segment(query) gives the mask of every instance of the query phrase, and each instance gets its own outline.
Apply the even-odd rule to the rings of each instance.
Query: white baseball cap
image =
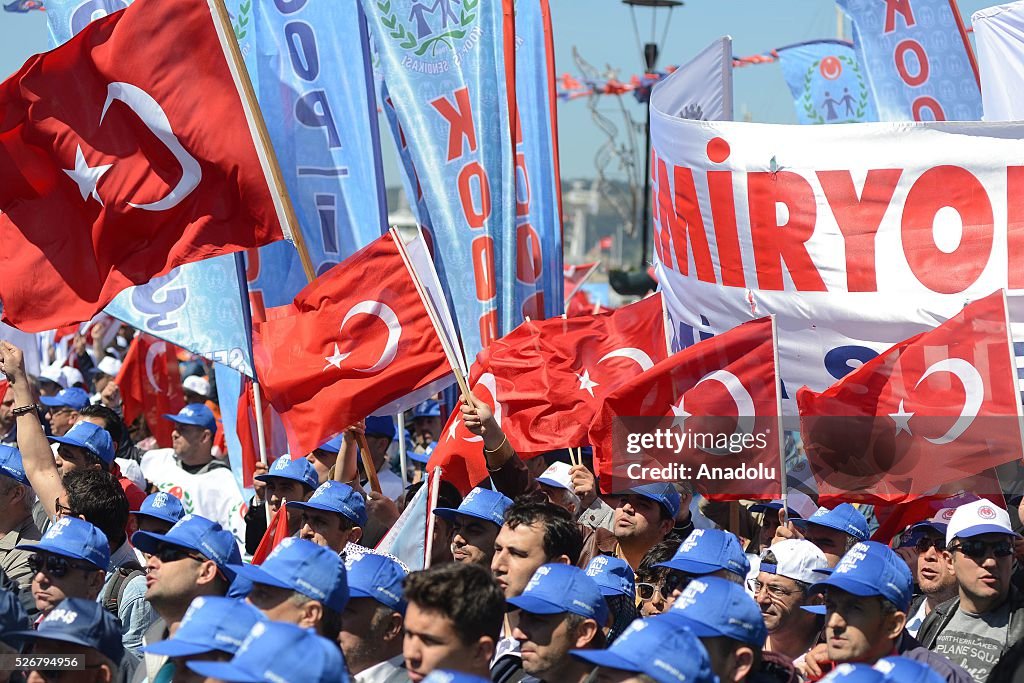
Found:
[[[956,507],[941,508],[930,518],[914,524],[909,528],[912,530],[927,528],[932,529],[939,533],[945,533],[951,520],[957,509]]]
[[[41,378],[57,384],[63,389],[69,388],[78,384],[84,384],[84,379],[82,373],[76,368],[68,366],[62,366],[58,367],[50,366],[41,371],[40,376]]]
[[[121,361],[111,356],[105,356],[96,366],[97,371],[105,375],[112,377],[116,377],[122,365]]]
[[[816,583],[822,580],[822,574],[814,570],[829,569],[828,561],[820,549],[811,542],[801,539],[785,539],[774,544],[762,553],[759,571],[786,577],[796,581],[808,583]],[[770,564],[765,558],[769,552],[777,559],[777,564]]]
[[[1007,511],[986,500],[982,499],[968,503],[958,507],[950,519],[946,531],[946,542],[947,546],[951,544],[954,538],[968,538],[988,533],[999,533],[1014,536],[1019,536],[1012,529]]]
[[[210,382],[202,377],[194,375],[185,378],[182,385],[184,389],[208,398],[210,394]]]
[[[559,461],[550,465],[537,479],[538,483],[554,487],[565,489],[572,492],[573,488],[569,471],[571,467],[566,463]]]

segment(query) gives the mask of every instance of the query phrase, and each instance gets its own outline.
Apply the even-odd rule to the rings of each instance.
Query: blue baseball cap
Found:
[[[358,526],[365,527],[368,519],[364,501],[362,495],[346,484],[331,479],[318,486],[307,501],[288,502],[287,507],[294,509],[310,509],[330,512],[342,515]]]
[[[584,573],[591,577],[598,586],[603,596],[607,597],[619,595],[623,595],[632,598],[636,598],[635,573],[625,560],[613,556],[597,555],[590,561]]]
[[[260,566],[239,564],[231,567],[238,573],[254,583],[265,584],[298,592],[322,603],[329,608],[339,612],[343,610],[349,598],[349,592],[344,562],[337,553],[328,548],[303,539],[291,537],[283,539]]]
[[[855,683],[881,683],[886,680],[884,674],[867,664],[859,663],[841,663],[819,681],[822,683],[830,682]]]
[[[947,680],[935,670],[923,663],[906,657],[898,656],[891,656],[880,659],[876,662],[873,668],[883,674],[885,683],[943,683]]]
[[[317,488],[319,481],[319,477],[313,465],[304,457],[292,459],[286,454],[277,458],[267,473],[255,476],[256,480],[265,482],[272,478],[287,479],[301,483],[311,491]]]
[[[422,453],[418,452],[413,449],[409,449],[407,452],[407,458],[415,462],[423,464],[427,464],[434,450],[437,446],[437,442],[433,441],[427,445]]]
[[[216,419],[210,409],[205,404],[199,403],[186,405],[178,414],[163,414],[162,417],[176,423],[202,427],[215,433],[217,429]]]
[[[160,544],[167,544],[192,550],[213,561],[229,580],[234,578],[233,566],[241,562],[241,555],[236,541],[232,533],[222,528],[220,524],[199,515],[190,514],[184,516],[164,534],[142,531],[134,532],[131,540],[134,547],[145,553],[154,554]]]
[[[450,522],[458,515],[463,515],[492,523],[500,527],[503,523],[505,510],[512,505],[512,500],[497,491],[476,487],[464,498],[458,508],[435,508],[432,513]]]
[[[0,474],[15,480],[26,486],[30,486],[30,483],[25,473],[21,453],[17,448],[5,445],[0,445]]]
[[[162,491],[151,494],[144,499],[135,515],[150,517],[175,524],[184,516],[184,509],[179,499],[171,494]]]
[[[605,625],[608,615],[607,604],[596,582],[578,567],[562,564],[545,564],[537,569],[520,595],[507,600],[509,605],[534,614],[551,614],[570,613],[596,620],[601,627]]]
[[[440,409],[440,405],[436,400],[428,399],[416,405],[413,411],[413,419],[427,417],[440,417],[441,413]]]
[[[405,613],[406,603],[403,597],[403,584],[408,572],[392,559],[385,556],[371,553],[365,554],[347,550],[345,554],[345,564],[350,598],[371,598],[397,612]]]
[[[665,613],[683,626],[688,627],[698,638],[724,636],[758,648],[763,647],[768,634],[759,606],[740,584],[718,577],[705,577],[692,580],[673,603],[672,607]]]
[[[27,630],[12,632],[8,637],[22,641],[48,640],[78,645],[96,650],[116,664],[120,663],[124,653],[119,619],[101,604],[93,600],[78,598],[65,598],[53,608],[39,624],[36,630]]]
[[[31,625],[28,616],[17,595],[9,590],[0,590],[0,642],[7,642],[9,633],[29,629]]]
[[[61,517],[50,526],[38,542],[17,544],[16,549],[47,552],[51,554],[84,561],[94,565],[97,569],[106,571],[110,562],[109,540],[94,524],[75,517]]]
[[[190,657],[214,651],[235,654],[256,622],[264,620],[264,616],[260,610],[243,600],[217,596],[200,596],[195,598],[189,606],[176,632],[166,640],[156,642],[141,649],[145,652],[170,657]]]
[[[673,485],[666,483],[652,483],[630,488],[629,492],[636,494],[655,501],[665,509],[669,517],[674,519],[680,510],[681,502],[681,497]]]
[[[750,562],[733,534],[717,529],[694,529],[686,538],[671,559],[654,566],[671,568],[693,575],[699,576],[725,570],[744,578],[750,570]]]
[[[336,454],[340,452],[341,445],[343,439],[342,435],[338,435],[323,444],[316,449]]]
[[[817,592],[834,587],[860,597],[879,596],[887,600],[904,612],[909,608],[912,596],[912,577],[908,566],[895,552],[885,545],[871,541],[864,541],[853,546],[842,558],[826,579],[811,586],[809,591]],[[816,570],[825,574],[826,570]]]
[[[74,424],[63,436],[57,437],[52,436],[48,437],[49,441],[84,448],[109,466],[114,459],[115,455],[113,442],[109,432],[96,424],[86,421],[81,421]]]
[[[803,529],[810,524],[821,526],[844,532],[859,541],[867,540],[869,536],[868,526],[865,518],[851,503],[842,503],[831,510],[821,507],[807,520],[794,519],[793,524]]]
[[[90,403],[89,395],[82,389],[78,387],[70,387],[59,391],[55,396],[44,396],[40,397],[40,402],[49,407],[64,407],[73,409],[77,411],[82,409]]]
[[[262,683],[266,681],[301,681],[305,683],[348,683],[347,669],[339,645],[308,630],[293,624],[271,621],[257,621],[230,662],[197,661],[186,663],[187,667],[199,675],[232,683]]]
[[[442,669],[435,669],[428,674],[421,683],[489,683],[491,679],[486,679],[478,676],[458,671]]]
[[[690,630],[679,626],[678,622],[663,615],[635,620],[607,649],[599,650],[578,649],[569,651],[572,656],[593,665],[646,674],[659,683],[719,683],[719,679],[712,671],[709,656],[703,645]]]
[[[394,440],[397,432],[393,417],[389,416],[370,416],[365,419],[365,434],[368,435],[382,436]]]

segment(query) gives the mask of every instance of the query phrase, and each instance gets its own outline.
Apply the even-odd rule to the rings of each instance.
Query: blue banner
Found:
[[[520,318],[514,302],[516,268],[513,159],[509,120],[507,83],[503,52],[503,2],[474,0],[438,0],[432,3],[419,0],[362,0],[380,61],[381,70],[408,146],[433,226],[435,258],[441,262],[442,281],[454,305],[454,313],[466,355],[471,361],[486,344],[512,328]]]
[[[34,10],[45,10],[42,0],[14,0],[3,4],[3,9],[8,12],[19,13],[27,13]]]
[[[241,375],[218,363],[214,365],[215,380],[219,402],[222,428],[228,452],[229,463],[239,488],[243,495],[244,500],[248,501],[253,494],[252,489],[246,488],[243,484],[242,448],[237,433],[237,404],[241,389]]]
[[[861,68],[851,43],[837,40],[819,40],[776,49],[783,74],[794,100],[798,122],[804,124],[855,123],[877,121],[873,98],[865,72]]]
[[[859,64],[866,70],[880,121],[981,120],[982,102],[972,52],[961,20],[951,0],[836,0],[854,24],[854,42]]]
[[[94,20],[125,8],[130,4],[130,0],[46,0],[45,6],[50,37],[50,46],[55,47],[64,43]]]
[[[515,18],[516,40],[516,106],[517,110],[515,182],[516,190],[516,250],[515,309],[518,323],[527,317],[539,319],[561,315],[564,308],[562,289],[562,229],[560,211],[560,182],[557,171],[556,124],[552,107],[553,65],[549,60],[550,19],[547,0],[517,0]]]

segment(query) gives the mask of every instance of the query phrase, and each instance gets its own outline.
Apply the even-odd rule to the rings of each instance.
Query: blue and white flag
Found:
[[[513,155],[509,124],[508,85],[503,55],[505,2],[473,0],[437,0],[431,3],[418,0],[361,0],[380,60],[379,66],[404,133],[432,223],[435,259],[442,262],[438,269],[451,300],[467,357],[473,359],[482,348],[518,323],[519,313],[513,301],[516,272]]]
[[[395,556],[405,564],[410,571],[417,571],[425,568],[425,563],[429,523],[432,512],[430,501],[431,489],[437,487],[440,477],[435,474],[417,492],[407,504],[402,514],[378,544],[375,550]]]
[[[124,9],[130,4],[132,0],[46,0],[45,6],[50,37],[50,46],[55,47],[64,43],[93,21],[114,12]]]
[[[982,113],[981,95],[972,51],[955,3],[948,0],[887,0],[836,0],[854,24],[854,45],[860,66],[867,72],[880,121],[923,121],[942,120],[973,121],[980,120]]]
[[[793,98],[798,122],[804,124],[855,123],[877,121],[874,103],[866,73],[860,66],[852,43],[836,40],[817,40],[776,49],[784,76]]]

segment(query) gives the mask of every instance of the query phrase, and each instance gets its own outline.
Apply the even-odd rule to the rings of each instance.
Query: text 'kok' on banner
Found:
[[[772,498],[781,496],[779,393],[772,318],[761,318],[744,324],[673,355],[607,395],[588,432],[602,491],[621,492],[642,484],[656,482],[687,483],[703,494],[725,498]]]
[[[862,365],[820,394],[804,388],[797,393],[803,441],[821,495],[844,495],[849,499],[875,503],[899,501],[960,490],[962,483],[990,468],[1022,458],[1017,372],[1009,342],[1005,301],[1001,291],[974,302],[933,330],[908,339]]]
[[[229,66],[206,0],[140,0],[127,9],[93,22],[64,45],[32,58],[0,88],[0,238],[5,246],[0,262],[5,275],[0,287],[5,322],[33,332],[89,319],[125,287],[143,283],[181,264],[276,241],[288,236],[279,200],[267,181],[268,160],[253,138],[250,116]]]
[[[446,378],[452,371],[441,343],[393,234],[389,232],[324,274],[300,292],[291,305],[267,309],[267,321],[254,324],[254,349],[257,373],[269,399],[285,425],[292,454],[307,454],[357,421],[404,396]]]

